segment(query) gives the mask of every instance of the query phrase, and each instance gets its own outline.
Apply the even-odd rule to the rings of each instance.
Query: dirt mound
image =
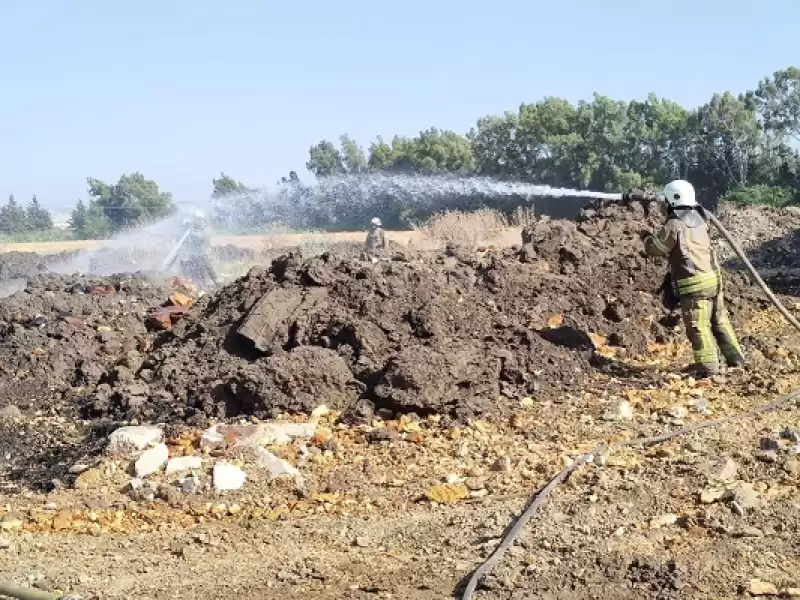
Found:
[[[777,208],[763,206],[755,207],[739,207],[725,206],[720,210],[719,217],[722,223],[747,254],[749,260],[758,268],[794,267],[797,255],[800,250],[800,237],[796,233],[800,227],[800,211],[799,207]],[[743,266],[730,247],[716,235],[718,239],[717,251],[720,261],[727,262],[726,267],[739,269]]]
[[[651,340],[665,341],[676,335],[673,320],[662,307],[657,293],[666,266],[643,256],[639,232],[656,228],[663,219],[656,205],[598,205],[585,210],[577,223],[545,220],[525,230],[522,249],[458,257],[401,254],[373,265],[327,254],[305,260],[296,252],[275,260],[269,269],[259,268],[200,303],[178,327],[162,335],[133,380],[107,377],[87,408],[90,413],[148,420],[181,418],[202,422],[206,417],[271,416],[284,411],[307,411],[320,404],[361,413],[381,408],[399,412],[442,413],[463,417],[486,411],[500,398],[530,395],[558,397],[578,385],[611,354],[644,354]]]
[[[77,253],[73,251],[67,251],[51,255],[43,255],[33,252],[23,252],[13,251],[0,254],[0,282],[16,279],[27,279],[46,272],[49,266],[67,261]]]
[[[32,278],[23,290],[3,299],[0,306],[0,404],[21,403],[37,408],[53,401],[54,397],[77,386],[93,386],[118,361],[147,348],[146,333],[143,322],[147,308],[166,298],[166,291],[143,277],[127,276],[98,279],[47,274]]]

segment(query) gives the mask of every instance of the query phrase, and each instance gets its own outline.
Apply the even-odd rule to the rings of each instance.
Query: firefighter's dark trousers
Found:
[[[681,298],[681,307],[687,335],[692,345],[695,365],[713,371],[718,371],[720,364],[720,352],[729,366],[741,365],[744,361],[744,355],[730,321],[724,302],[724,295],[720,289],[716,296],[708,298],[686,296]]]

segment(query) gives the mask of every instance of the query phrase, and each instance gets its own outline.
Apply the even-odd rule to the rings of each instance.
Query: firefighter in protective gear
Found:
[[[210,245],[205,214],[199,210],[193,214],[192,218],[185,220],[184,223],[190,230],[181,248],[180,265],[181,273],[194,281],[203,289],[208,289],[219,285],[219,279],[210,259]]]
[[[692,371],[701,377],[716,374],[720,369],[719,352],[729,367],[744,365],[744,355],[725,309],[721,272],[713,252],[707,223],[697,202],[693,186],[688,181],[676,180],[665,186],[663,193],[667,206],[667,221],[657,234],[643,236],[646,255],[667,258],[669,262],[672,286],[679,300],[687,335],[692,345],[694,360]]]
[[[371,220],[370,230],[365,241],[364,248],[362,254],[365,260],[370,260],[377,263],[378,258],[385,253],[386,247],[385,232],[380,219],[376,217]]]

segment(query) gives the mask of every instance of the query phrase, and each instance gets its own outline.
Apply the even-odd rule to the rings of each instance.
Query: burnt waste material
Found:
[[[173,329],[160,335],[132,378],[104,377],[87,399],[86,410],[90,416],[108,415],[116,419],[183,421],[202,424],[209,418],[229,418],[247,415],[268,418],[282,412],[306,412],[321,404],[363,417],[378,409],[417,414],[440,413],[461,419],[492,410],[501,400],[523,396],[558,397],[578,387],[606,361],[594,351],[599,340],[624,356],[644,353],[650,341],[666,342],[682,335],[674,315],[662,307],[658,293],[666,266],[643,255],[639,232],[660,226],[662,218],[657,204],[600,203],[584,211],[576,222],[543,220],[524,230],[522,247],[456,257],[401,253],[374,265],[328,254],[307,259],[294,252],[274,260],[268,268],[257,267],[210,298],[205,298]]]

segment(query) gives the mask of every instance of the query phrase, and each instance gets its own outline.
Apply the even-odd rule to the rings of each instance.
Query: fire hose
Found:
[[[0,596],[14,598],[20,600],[82,600],[80,596],[71,594],[63,595],[47,592],[38,589],[19,586],[13,584],[0,582]]]
[[[547,501],[552,492],[582,465],[592,461],[594,457],[615,448],[635,446],[649,446],[659,444],[678,437],[737,420],[753,417],[776,410],[793,401],[800,407],[800,389],[765,405],[750,411],[700,423],[654,436],[616,442],[611,444],[600,444],[591,451],[580,456],[573,461],[532,496],[523,512],[509,524],[499,544],[484,562],[473,572],[462,594],[462,600],[471,600],[479,583],[499,562],[521,533],[524,527]],[[787,310],[762,279],[748,259],[742,249],[718,219],[708,210],[698,207],[699,211],[720,233],[745,266],[750,274],[770,301],[785,319],[800,332],[800,322]],[[644,201],[657,200],[657,196],[629,191],[622,195],[622,201]]]

